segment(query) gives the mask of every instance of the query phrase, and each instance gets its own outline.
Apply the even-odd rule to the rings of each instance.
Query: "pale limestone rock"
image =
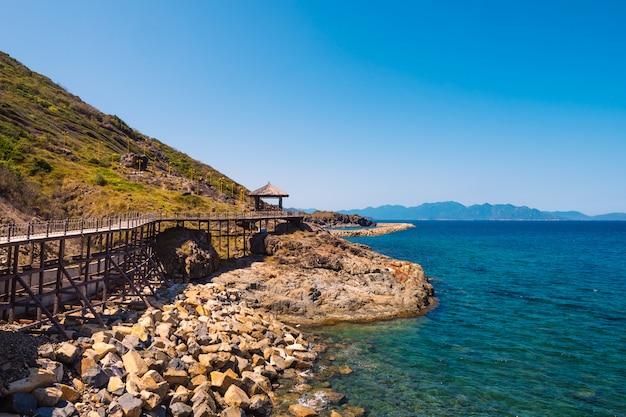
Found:
[[[155,332],[156,335],[165,339],[169,339],[169,338],[173,332],[173,327],[172,323],[161,322],[156,325]]]
[[[155,322],[153,319],[151,314],[147,313],[138,319],[137,324],[144,328],[147,331],[154,330]]]
[[[194,406],[201,404],[205,405],[210,409],[212,413],[217,413],[217,405],[215,397],[208,384],[204,384],[194,389],[193,395],[190,400]]]
[[[117,353],[117,349],[115,345],[103,342],[96,342],[92,344],[91,349],[92,349],[96,352],[97,356],[97,360],[101,360],[103,358],[109,353]]]
[[[264,358],[261,356],[257,354],[252,355],[251,366],[253,368],[264,365],[266,363]]]
[[[37,348],[39,358],[43,358],[48,359],[55,361],[56,361],[56,359],[55,350],[53,345],[49,343],[46,343],[42,345]]]
[[[110,375],[115,376],[124,377],[127,373],[124,367],[122,359],[114,352],[110,352],[99,361],[100,366]]]
[[[121,396],[124,393],[126,385],[120,376],[112,376],[109,380],[107,387],[108,392],[117,396]]]
[[[136,336],[137,338],[143,342],[147,341],[149,337],[149,335],[145,327],[138,323],[134,325],[133,325],[131,329],[130,335]]]
[[[41,369],[47,370],[51,372],[55,375],[55,382],[61,382],[63,378],[64,374],[64,366],[62,363],[55,361],[43,358],[37,360],[37,363]]]
[[[79,370],[82,373],[86,372],[87,370],[91,368],[99,365],[97,355],[95,351],[91,349],[87,349],[84,353],[83,357],[81,358]]]
[[[69,366],[73,364],[79,357],[81,353],[81,349],[74,345],[69,342],[65,342],[58,347],[55,352],[56,360],[65,364]]]
[[[164,395],[160,395],[158,392],[142,391],[140,397],[143,402],[143,407],[147,410],[152,410],[161,404],[164,398]]]
[[[94,333],[91,337],[92,343],[99,343],[97,342],[108,343],[110,340],[111,336],[109,332],[107,331],[101,331]]]
[[[298,343],[294,343],[285,347],[286,352],[291,355],[292,354],[297,351],[298,352],[305,352],[308,350],[302,344]]]
[[[125,370],[130,374],[135,374],[141,376],[148,371],[148,367],[146,363],[139,353],[135,350],[131,350],[122,356],[122,360],[124,365]]]
[[[72,383],[75,388],[78,392],[80,392],[84,391],[86,386],[85,385],[79,378],[73,378],[72,381]]]
[[[298,404],[292,404],[289,408],[290,413],[296,417],[314,417],[319,415],[316,411],[309,408],[305,406]]]
[[[272,390],[272,386],[270,380],[266,377],[258,373],[248,371],[244,371],[241,375],[244,384],[249,387],[249,391],[251,395],[257,394],[266,393]],[[257,387],[261,389],[260,393]]]
[[[8,389],[8,394],[21,393],[28,393],[37,388],[48,386],[54,383],[56,379],[55,374],[47,370],[35,368],[30,368],[30,373],[28,377],[10,383]]]
[[[273,354],[270,358],[270,364],[280,371],[284,371],[284,370],[289,368],[294,364],[295,358],[291,356],[287,356],[283,358],[282,356],[275,354]]]
[[[120,340],[124,337],[123,336],[131,334],[132,328],[133,327],[122,325],[117,325],[112,327],[112,331],[122,336]]]
[[[191,389],[194,389],[204,384],[210,384],[210,382],[206,375],[198,375],[196,376],[190,380],[189,385]]]
[[[203,376],[207,374],[210,368],[207,368],[207,366],[203,364],[194,361],[193,363],[189,365],[187,371],[192,379],[197,376],[199,375],[203,375]]]
[[[39,407],[51,407],[55,405],[59,401],[63,395],[63,392],[57,387],[41,387],[33,390],[31,393],[35,398]]]
[[[221,412],[219,416],[222,417],[246,417],[246,413],[241,408],[237,407],[228,407]]]
[[[192,396],[192,391],[188,390],[188,389],[181,385],[179,385],[176,389],[174,393],[171,398],[170,403],[171,404],[178,402],[188,403],[187,402],[189,401],[191,394]]]
[[[250,404],[250,399],[246,393],[246,392],[236,385],[232,384],[234,385],[229,386],[224,396],[224,400],[229,406],[234,407],[239,407],[245,410],[249,408]]]
[[[251,369],[250,362],[249,360],[240,356],[234,355],[234,359],[236,363],[235,366],[238,371],[240,373]]]
[[[61,399],[72,403],[76,402],[80,397],[80,394],[77,389],[71,386],[62,383],[55,384],[55,386],[61,390],[62,394]]]
[[[139,381],[138,385],[141,390],[156,393],[159,397],[163,398],[167,393],[169,389],[169,384],[156,370],[150,370],[143,375]]]
[[[312,362],[316,360],[318,356],[316,352],[310,351],[295,351],[297,352],[293,352],[293,357],[294,357],[299,360],[302,361]]]
[[[238,379],[238,375],[230,369],[225,372],[215,371],[211,372],[210,376],[211,380],[211,386],[215,388],[219,393],[225,393],[230,386],[234,384],[238,384],[242,383]]]
[[[141,392],[141,389],[139,388],[140,378],[138,375],[134,374],[128,374],[126,378],[125,388],[127,393],[128,393],[134,396],[139,396]]]
[[[168,368],[163,374],[164,379],[172,386],[179,385],[186,385],[189,381],[189,376],[184,369],[176,370],[178,369],[172,369]]]

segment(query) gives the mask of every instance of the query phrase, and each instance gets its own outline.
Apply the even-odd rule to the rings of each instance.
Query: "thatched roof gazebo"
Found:
[[[262,205],[261,198],[278,198],[279,202],[278,203],[279,209],[283,209],[282,201],[283,197],[290,197],[287,193],[274,186],[269,182],[266,185],[248,194],[254,198],[255,202],[255,210],[258,211],[261,209]]]

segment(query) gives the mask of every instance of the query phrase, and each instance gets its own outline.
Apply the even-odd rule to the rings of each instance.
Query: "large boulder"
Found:
[[[218,254],[211,244],[211,237],[209,233],[199,230],[194,230],[181,227],[175,227],[164,231],[158,235],[155,247],[158,256],[168,274],[175,278],[181,279],[185,281],[201,279],[206,277],[218,269],[220,264],[220,259]]]

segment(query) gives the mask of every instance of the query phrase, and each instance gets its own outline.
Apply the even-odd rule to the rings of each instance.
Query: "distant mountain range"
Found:
[[[376,220],[615,220],[626,221],[626,213],[613,213],[595,216],[588,216],[577,211],[557,212],[542,211],[524,206],[520,207],[509,204],[487,204],[466,206],[457,202],[450,201],[448,202],[426,203],[418,206],[408,207],[397,205],[387,205],[376,207],[368,207],[364,209],[340,210],[339,213],[346,214],[356,214]]]

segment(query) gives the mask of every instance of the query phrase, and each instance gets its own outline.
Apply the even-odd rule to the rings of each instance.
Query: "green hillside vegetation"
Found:
[[[17,212],[42,219],[87,216],[102,216],[129,211],[141,212],[158,211],[231,211],[249,208],[246,188],[205,164],[193,159],[156,139],[147,137],[129,126],[117,116],[103,114],[49,79],[30,70],[6,54],[0,51],[0,201]],[[2,210],[0,217],[12,217]]]

